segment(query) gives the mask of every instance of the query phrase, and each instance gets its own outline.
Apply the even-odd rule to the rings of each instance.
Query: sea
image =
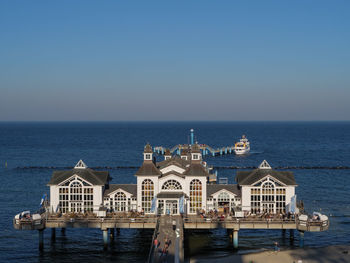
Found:
[[[245,133],[251,144],[251,153],[244,156],[226,155],[213,157],[209,156],[204,157],[205,161],[217,171],[219,178],[227,178],[229,183],[234,183],[236,171],[256,167],[265,159],[275,169],[293,171],[298,185],[296,189],[297,199],[303,200],[306,210],[310,213],[317,211],[330,216],[330,227],[328,231],[317,233],[305,233],[305,247],[318,247],[350,243],[350,122],[0,122],[0,262],[145,262],[151,245],[152,230],[122,229],[107,251],[103,251],[102,231],[98,229],[67,229],[65,236],[57,229],[55,242],[51,241],[49,228],[44,232],[44,251],[38,250],[38,231],[18,231],[13,228],[13,216],[24,210],[37,211],[43,194],[49,194],[48,182],[54,170],[70,169],[81,159],[91,168],[99,170],[109,170],[113,183],[136,183],[135,171],[143,162],[143,148],[146,143],[156,146],[172,147],[178,143],[189,143],[190,129],[194,129],[196,141],[216,148],[232,145]],[[219,229],[210,231],[185,231],[185,258],[201,255],[219,258],[236,253],[249,253],[273,248],[273,243],[278,241],[282,249],[292,249],[298,247],[299,233],[294,233],[294,241],[290,241],[288,231],[284,234],[279,230],[239,230],[239,251],[234,251],[226,230]],[[157,156],[157,160],[162,160],[164,156]]]

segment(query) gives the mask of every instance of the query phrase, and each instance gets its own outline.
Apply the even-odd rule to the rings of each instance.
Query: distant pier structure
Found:
[[[234,154],[235,145],[233,145],[217,148],[212,147],[206,144],[200,144],[197,142],[195,142],[194,129],[190,129],[190,144],[180,144],[176,145],[169,149],[167,147],[161,146],[156,146],[153,148],[153,152],[163,156],[166,152],[170,151],[171,154],[175,154],[180,155],[183,151],[187,152],[191,149],[191,145],[198,144],[199,147],[201,152],[202,156],[207,156],[205,155],[214,156],[212,157],[230,154]]]

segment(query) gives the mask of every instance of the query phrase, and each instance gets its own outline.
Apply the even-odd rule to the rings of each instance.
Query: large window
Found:
[[[200,180],[196,179],[195,179],[191,181],[190,186],[190,213],[195,213],[202,208],[202,184]]]
[[[149,213],[151,209],[151,206],[152,200],[154,196],[154,184],[151,179],[147,179],[142,182],[142,203],[141,201],[142,209],[143,209],[145,213]]]
[[[276,213],[281,213],[285,211],[286,192],[286,189],[277,188],[276,191]]]
[[[274,202],[274,186],[271,182],[267,182],[263,184],[262,189],[262,202]]]
[[[256,187],[251,189],[251,212],[254,213],[266,212],[271,213],[281,213],[285,211],[286,201],[286,189],[276,182],[274,182],[269,178],[264,182],[263,182]]]
[[[228,193],[226,192],[221,192],[218,197],[218,202],[228,202],[230,201],[230,197]]]
[[[182,187],[180,183],[175,180],[169,180],[165,182],[162,187],[162,190],[182,190]]]
[[[256,214],[260,213],[261,210],[260,210],[261,190],[260,188],[254,188],[252,189],[251,190],[251,213]]]
[[[115,195],[114,199],[115,203],[115,211],[119,212],[124,211],[122,212],[126,211],[126,195],[122,192],[117,192]]]
[[[66,182],[66,183],[59,187],[59,205],[61,213],[74,212],[78,212],[78,213],[82,212],[93,211],[93,188],[88,184],[77,177],[73,177],[72,179]]]

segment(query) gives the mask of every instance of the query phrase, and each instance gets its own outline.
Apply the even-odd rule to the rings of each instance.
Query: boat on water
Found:
[[[249,153],[250,149],[250,144],[248,140],[245,135],[242,135],[242,137],[239,142],[235,143],[235,146],[234,151],[236,155],[243,155]]]

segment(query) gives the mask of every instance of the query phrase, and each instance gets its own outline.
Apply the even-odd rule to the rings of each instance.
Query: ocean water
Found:
[[[239,167],[256,167],[265,159],[274,167],[284,168],[291,167],[298,184],[296,191],[299,200],[303,200],[306,208],[309,212],[320,211],[330,216],[331,224],[329,231],[305,234],[305,246],[316,247],[338,244],[350,244],[350,122],[178,122],[153,122],[67,123],[0,123],[0,262],[70,262],[74,261],[95,262],[145,262],[151,240],[152,231],[122,229],[109,251],[103,251],[102,232],[97,229],[67,229],[65,237],[57,230],[55,243],[51,243],[49,230],[45,231],[43,252],[38,251],[38,231],[18,231],[13,229],[12,220],[14,215],[24,210],[37,211],[42,194],[50,192],[47,185],[53,171],[73,167],[81,158],[89,167],[111,171],[112,183],[135,183],[135,167],[141,166],[143,146],[148,142],[154,146],[159,145],[170,147],[179,143],[187,143],[189,139],[189,129],[194,128],[196,141],[216,147],[231,145],[240,138],[241,134],[246,134],[251,143],[251,153],[246,156],[229,155],[216,157],[204,157],[207,162],[217,168],[219,177],[227,177],[230,183],[234,182],[236,169],[225,169],[230,166]],[[212,231],[186,232],[186,256],[209,254],[221,256],[234,253],[226,231],[221,229]],[[281,231],[256,231],[240,230],[239,238],[240,253],[272,248],[274,241],[278,241],[284,249],[298,246],[298,235],[295,231],[295,242],[290,244],[288,234],[283,238]]]

